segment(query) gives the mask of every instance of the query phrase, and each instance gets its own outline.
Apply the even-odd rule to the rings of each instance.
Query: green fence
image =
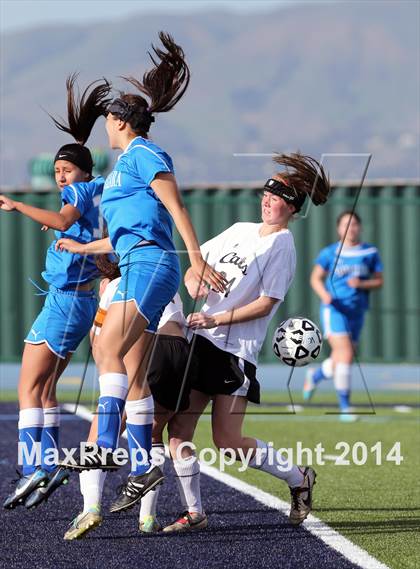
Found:
[[[420,240],[420,183],[375,182],[361,190],[356,209],[363,221],[363,239],[378,246],[383,260],[385,284],[381,291],[372,293],[371,306],[361,338],[359,353],[362,361],[395,362],[419,362],[420,319],[419,296],[420,266],[418,247]],[[42,305],[43,298],[29,281],[29,277],[44,287],[40,274],[43,268],[45,252],[53,236],[51,231],[43,233],[38,225],[19,214],[0,212],[0,360],[13,361],[20,359],[23,339]],[[269,330],[260,361],[265,362],[274,361],[270,343],[275,324],[288,316],[304,314],[318,322],[319,304],[308,283],[313,260],[321,248],[335,239],[335,219],[342,210],[352,208],[357,194],[357,186],[350,183],[337,185],[328,204],[322,207],[311,207],[305,216],[294,221],[291,226],[295,239],[298,261],[295,279],[286,299],[280,308]],[[184,189],[183,194],[201,243],[237,221],[260,221],[259,190],[248,188],[224,188]],[[43,208],[55,209],[59,207],[58,191],[32,193],[11,193],[12,197]],[[75,355],[79,361],[87,357],[86,342]],[[187,310],[192,306],[182,288],[181,293],[185,301]],[[186,269],[186,255],[181,253],[181,265]],[[181,250],[184,246],[176,235],[176,245]]]

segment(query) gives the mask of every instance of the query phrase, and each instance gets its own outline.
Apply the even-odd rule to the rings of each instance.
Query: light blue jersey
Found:
[[[112,171],[106,179],[101,205],[112,245],[121,260],[141,241],[154,241],[162,250],[173,251],[174,247],[172,236],[173,221],[169,213],[150,186],[156,175],[161,172],[174,173],[172,160],[160,147],[148,140],[141,137],[135,137],[119,157]]]
[[[328,273],[325,284],[328,291],[332,296],[338,309],[342,309],[345,312],[364,312],[369,307],[369,291],[350,287],[346,282],[351,278],[357,277],[363,280],[371,278],[374,273],[382,272],[383,268],[381,260],[377,248],[370,244],[363,243],[350,247],[343,247],[340,252],[341,243],[337,242],[322,249],[314,263],[321,266]],[[340,251],[336,267],[335,265],[337,256]]]
[[[61,194],[62,206],[69,204],[78,209],[81,216],[66,232],[55,231],[56,238],[70,238],[82,243],[87,243],[102,237],[101,219],[99,209],[104,183],[103,177],[98,177],[88,182],[75,183],[64,187]],[[46,262],[46,269],[42,274],[44,280],[60,289],[73,288],[77,285],[91,281],[99,275],[93,256],[85,256],[64,251],[55,251],[56,240],[54,240],[47,251]]]

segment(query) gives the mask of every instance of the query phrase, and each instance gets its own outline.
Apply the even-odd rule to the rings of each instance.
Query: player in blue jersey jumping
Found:
[[[224,291],[225,279],[204,261],[194,229],[177,187],[172,161],[169,155],[147,137],[155,113],[170,111],[183,96],[189,83],[190,73],[182,50],[169,35],[160,32],[159,37],[165,49],[154,48],[151,57],[154,67],[143,75],[142,81],[130,77],[124,78],[150,100],[138,95],[122,93],[109,105],[106,126],[110,147],[123,150],[106,181],[101,204],[109,233],[109,238],[81,246],[70,239],[61,239],[57,244],[58,249],[87,254],[95,254],[113,251],[118,255],[121,280],[113,298],[95,350],[96,360],[99,369],[100,397],[98,407],[98,449],[85,460],[80,456],[75,467],[81,469],[116,468],[111,451],[116,449],[124,405],[126,410],[128,440],[132,466],[130,476],[120,495],[111,507],[111,511],[117,512],[131,507],[163,480],[163,474],[157,466],[151,466],[148,458],[152,442],[153,399],[144,376],[144,365],[129,386],[123,358],[145,331],[143,363],[150,352],[151,343],[164,308],[176,294],[180,281],[179,261],[172,238],[172,227],[174,222],[185,244],[194,274],[217,290]]]
[[[369,292],[382,286],[383,282],[381,261],[377,248],[360,240],[361,228],[361,219],[355,212],[345,211],[337,218],[337,232],[340,240],[321,250],[315,262],[310,281],[312,287],[321,300],[320,314],[324,334],[331,346],[331,356],[323,362],[321,367],[309,369],[306,376],[303,391],[304,400],[310,401],[318,384],[324,379],[333,377],[340,408],[340,419],[347,422],[356,420],[356,415],[352,414],[350,404],[351,382],[351,369],[355,346],[358,342],[363,325],[365,314],[369,307]]]
[[[96,311],[97,300],[93,288],[98,272],[93,258],[70,253],[60,253],[55,249],[56,239],[47,250],[46,267],[41,277],[49,284],[44,305],[25,339],[18,389],[20,411],[19,416],[19,445],[23,474],[17,482],[15,489],[4,502],[5,509],[12,509],[23,502],[27,508],[35,507],[49,496],[54,490],[67,481],[68,471],[58,468],[51,449],[58,449],[59,423],[60,416],[55,390],[56,383],[68,364],[72,354],[89,331]],[[80,242],[90,242],[93,238],[101,236],[99,217],[99,205],[105,179],[100,177],[93,179],[92,174],[93,163],[91,153],[85,144],[98,117],[103,115],[110,100],[107,98],[111,88],[107,81],[90,83],[79,99],[74,96],[75,74],[67,79],[67,94],[68,124],[63,124],[53,119],[58,128],[72,135],[78,143],[64,145],[58,151],[54,160],[55,179],[61,194],[61,210],[57,212],[41,209],[0,195],[0,209],[9,212],[16,211],[41,224],[43,229],[54,229],[57,240],[67,235]]]

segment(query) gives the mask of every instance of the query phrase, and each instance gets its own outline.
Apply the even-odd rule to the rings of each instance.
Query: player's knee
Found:
[[[347,346],[349,347],[344,347],[340,352],[337,358],[337,364],[339,363],[351,365],[353,358],[353,350],[351,346]]]
[[[191,444],[187,441],[181,438],[173,437],[169,439],[169,447],[171,458],[174,460],[178,460],[190,457],[193,453],[193,448]]]
[[[95,362],[99,368],[103,367],[104,368],[110,367],[114,363],[115,359],[122,360],[123,358],[122,356],[115,347],[108,343],[100,341],[96,343],[95,352]]]
[[[196,422],[191,416],[179,415],[174,416],[176,417],[171,418],[168,424],[168,434],[170,438],[185,440],[192,440],[193,435],[195,430]]]

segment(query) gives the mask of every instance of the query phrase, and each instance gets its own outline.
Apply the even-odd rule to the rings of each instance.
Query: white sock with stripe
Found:
[[[299,467],[290,463],[286,455],[277,451],[272,447],[270,447],[263,441],[256,439],[257,446],[255,454],[248,465],[253,468],[270,474],[275,477],[286,481],[290,488],[299,487],[303,483],[304,477]]]
[[[153,490],[149,492],[142,498],[139,516],[139,521],[143,521],[147,516],[156,516],[157,503],[161,486],[156,486]],[[153,443],[151,451],[151,465],[158,465],[163,471],[165,460],[165,447],[163,443]]]
[[[197,459],[194,455],[192,458],[181,460],[174,460],[173,464],[176,474],[176,480],[182,504],[184,510],[191,512],[203,513],[201,498],[200,479],[200,466]]]

